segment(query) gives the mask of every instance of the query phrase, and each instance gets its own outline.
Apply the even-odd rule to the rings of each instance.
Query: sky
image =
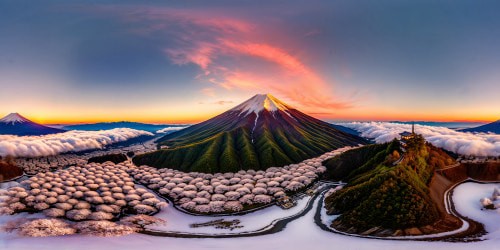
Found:
[[[303,1],[126,1],[46,1],[0,0],[0,117],[14,111],[41,123],[73,123],[126,120],[155,123],[190,123],[202,121],[233,107],[258,93],[268,93],[310,115],[329,121],[389,121],[393,120],[462,121],[491,121],[500,119],[500,18],[498,1],[454,0],[431,0],[409,1],[404,0],[354,1],[347,0]]]

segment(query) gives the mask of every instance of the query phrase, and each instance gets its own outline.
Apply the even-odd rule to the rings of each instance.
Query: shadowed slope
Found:
[[[352,233],[363,233],[369,230],[381,230],[385,229],[398,230],[431,225],[443,218],[444,214],[434,200],[430,189],[434,170],[453,163],[455,161],[441,150],[425,142],[423,138],[419,136],[409,142],[403,159],[397,166],[392,163],[397,162],[403,152],[399,148],[399,142],[395,141],[386,144],[372,145],[349,151],[324,163],[327,168],[327,176],[333,179],[341,179],[348,182],[344,189],[334,193],[325,199],[326,208],[329,214],[342,214],[331,224],[335,228]],[[442,196],[438,200],[442,202]]]
[[[292,108],[269,95],[256,95],[247,101],[224,113],[204,122],[165,136],[158,140],[159,144],[170,148],[138,156],[133,160],[137,164],[143,164],[161,168],[165,167],[188,171],[211,172],[230,172],[245,169],[264,169],[274,166],[281,166],[302,161],[340,147],[362,144],[367,143],[364,139],[338,130],[329,124],[304,114],[297,110]]]
[[[500,120],[494,122],[477,127],[464,129],[460,131],[467,132],[474,132],[491,133],[500,134]]]

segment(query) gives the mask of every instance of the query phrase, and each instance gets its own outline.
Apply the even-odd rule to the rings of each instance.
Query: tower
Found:
[[[415,125],[415,122],[413,122],[412,125],[412,132],[413,136],[415,133],[414,129]]]

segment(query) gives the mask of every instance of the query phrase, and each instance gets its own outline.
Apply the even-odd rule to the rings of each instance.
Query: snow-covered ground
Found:
[[[495,187],[500,189],[500,184],[482,184],[469,182],[457,186],[454,191],[453,198],[457,212],[479,222],[483,223],[488,234],[484,238],[488,240],[493,240],[497,242],[497,249],[500,249],[500,209],[493,210],[483,209],[479,201],[482,198],[491,196]]]
[[[229,233],[237,233],[255,231],[266,227],[274,220],[283,218],[294,215],[298,213],[305,208],[311,197],[307,196],[298,201],[296,206],[287,210],[283,210],[277,206],[273,206],[240,216],[195,216],[180,212],[180,211],[172,207],[161,210],[162,211],[154,216],[167,221],[167,225],[150,226],[147,228],[152,230],[165,231],[185,232],[194,233],[214,234]],[[228,229],[216,229],[213,227],[205,227],[191,228],[190,225],[194,223],[204,223],[216,220],[223,219],[226,221],[230,221],[236,219],[241,221],[240,226],[244,226],[241,228],[236,228],[232,230]]]
[[[0,249],[80,249],[84,250],[93,249],[121,250],[128,249],[234,249],[242,250],[247,249],[330,249],[340,249],[344,250],[355,249],[416,249],[420,248],[433,249],[471,249],[490,250],[497,249],[500,244],[499,232],[500,226],[500,214],[494,211],[482,211],[478,201],[481,197],[490,196],[495,184],[482,184],[466,183],[457,187],[453,197],[459,212],[487,225],[487,230],[491,232],[484,241],[471,243],[459,243],[385,240],[367,239],[345,236],[323,231],[314,224],[314,215],[317,204],[304,216],[288,224],[284,230],[275,234],[262,236],[225,239],[190,239],[158,237],[136,234],[121,237],[105,238],[76,235],[44,238],[27,238],[3,232],[0,233]],[[4,224],[9,220],[26,216],[23,214],[12,216],[0,216],[0,223]],[[173,221],[169,223],[177,223]]]
[[[15,187],[20,185],[19,182],[15,181],[7,181],[9,182],[4,182],[0,183],[0,189],[7,189],[11,187]]]

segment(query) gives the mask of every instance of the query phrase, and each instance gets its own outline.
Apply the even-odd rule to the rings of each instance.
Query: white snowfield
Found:
[[[261,250],[274,249],[295,249],[299,250],[310,249],[324,250],[338,249],[347,250],[378,249],[382,250],[395,249],[440,249],[461,250],[466,249],[489,250],[497,249],[500,244],[500,214],[495,211],[482,211],[480,205],[479,198],[490,195],[496,184],[483,184],[465,183],[456,188],[453,198],[459,212],[485,224],[487,229],[490,233],[486,236],[484,241],[468,243],[383,240],[359,238],[325,232],[315,225],[313,218],[317,204],[304,216],[288,224],[284,230],[274,234],[262,236],[224,239],[192,239],[159,237],[135,234],[119,237],[95,237],[75,235],[43,238],[34,238],[20,237],[15,234],[0,232],[0,249],[75,249],[79,250],[98,249],[116,250],[137,249],[191,249],[195,250],[204,249],[229,249],[234,250],[257,249]],[[0,216],[0,224],[4,224],[11,219],[24,217],[35,218],[40,215],[19,214],[12,216]],[[171,223],[178,223],[176,220]]]
[[[247,115],[253,113],[257,114],[263,110],[268,110],[266,111],[274,112],[279,110],[284,112],[291,117],[291,116],[287,111],[290,107],[290,106],[282,102],[273,96],[269,94],[258,94],[230,110],[233,111],[238,111],[240,115],[242,114]]]
[[[497,241],[497,249],[500,248],[500,209],[491,210],[487,209],[483,209],[480,200],[485,197],[490,197],[494,191],[495,188],[500,188],[500,184],[498,183],[484,184],[468,182],[460,185],[456,187],[453,194],[453,198],[457,212],[479,222],[483,223],[488,234],[483,238],[489,241]]]
[[[17,113],[11,113],[9,114],[1,119],[0,118],[0,123],[5,123],[15,125],[13,124],[18,123],[31,122],[26,118]]]
[[[283,218],[297,214],[305,208],[310,200],[309,195],[299,200],[296,206],[287,210],[283,210],[277,206],[273,206],[252,212],[244,215],[236,216],[195,216],[187,214],[173,208],[168,208],[161,210],[162,211],[154,216],[167,221],[166,225],[157,225],[149,226],[146,228],[156,231],[201,234],[233,234],[258,231],[267,227],[274,220]],[[205,227],[199,227],[193,228],[189,226],[196,223],[196,224],[209,222],[219,219],[224,219],[224,221],[239,220],[241,221],[241,228],[236,228],[232,230],[228,229],[218,229],[209,226]]]

